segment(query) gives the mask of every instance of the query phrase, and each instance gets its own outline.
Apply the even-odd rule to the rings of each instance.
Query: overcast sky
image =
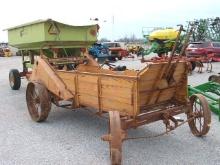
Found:
[[[39,19],[44,19],[51,18],[57,21],[73,25],[88,24],[95,23],[89,19],[92,18],[99,18],[100,31],[99,38],[104,38],[115,39],[126,36],[130,36],[133,34],[138,37],[142,37],[142,27],[157,27],[161,26],[166,27],[173,27],[178,24],[186,24],[186,21],[201,18],[209,18],[220,17],[220,0],[153,0],[108,0],[110,1],[102,0],[30,0],[4,0],[1,2],[0,27],[0,41],[7,41],[7,32],[2,32],[3,29],[13,26]]]

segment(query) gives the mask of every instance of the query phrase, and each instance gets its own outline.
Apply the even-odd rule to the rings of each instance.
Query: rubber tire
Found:
[[[11,69],[9,73],[9,83],[12,90],[16,90],[20,89],[21,83],[21,79],[19,71],[16,69]],[[14,82],[12,85],[10,82],[10,75],[12,74],[14,81]]]
[[[190,61],[192,68],[192,72],[196,67],[196,63],[192,61],[191,63]]]

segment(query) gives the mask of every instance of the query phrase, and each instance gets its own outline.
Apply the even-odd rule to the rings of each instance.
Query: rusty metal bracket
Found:
[[[128,137],[124,139],[124,141],[127,140],[133,140],[142,139],[146,139],[158,137],[165,135],[174,130],[176,129],[168,129],[170,130],[166,130],[166,131],[156,135],[150,136],[146,135],[146,136],[132,137]],[[179,124],[177,124],[175,128],[179,127],[186,123],[191,121],[194,120],[195,117],[194,116],[184,121]]]
[[[172,116],[167,113],[166,113],[162,115],[163,117],[163,123],[164,123],[166,127],[166,131],[173,130],[178,126],[178,121]]]

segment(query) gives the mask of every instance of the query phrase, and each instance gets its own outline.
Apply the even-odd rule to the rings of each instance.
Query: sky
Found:
[[[103,0],[5,0],[1,2],[0,27],[0,42],[7,42],[7,31],[3,31],[3,29],[40,19],[45,19],[50,18],[60,22],[75,25],[84,25],[97,23],[100,25],[100,29],[98,38],[107,38],[113,40],[127,36],[128,37],[134,35],[140,39],[142,36],[142,27],[174,27],[178,24],[184,24],[188,21],[201,18],[209,18],[220,17],[220,0],[148,0],[111,0],[107,1]],[[89,19],[99,18],[99,21],[93,21]]]

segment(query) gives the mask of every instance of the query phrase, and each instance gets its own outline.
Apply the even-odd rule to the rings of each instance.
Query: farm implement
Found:
[[[180,59],[176,61],[173,56],[162,62],[157,63],[149,62],[142,70],[114,69],[105,69],[96,62],[88,53],[87,48],[97,41],[98,25],[84,26],[72,26],[63,24],[50,19],[26,24],[8,29],[10,44],[19,48],[23,52],[28,50],[29,61],[23,57],[23,72],[13,69],[9,74],[9,78],[11,89],[19,89],[20,85],[20,77],[27,77],[29,82],[26,89],[26,96],[27,108],[32,119],[37,122],[42,122],[46,120],[51,110],[51,104],[72,109],[78,108],[89,107],[95,110],[97,115],[101,116],[109,114],[109,130],[107,134],[102,136],[102,140],[109,142],[111,165],[120,165],[122,162],[122,142],[131,139],[127,133],[128,129],[133,128],[161,120],[166,129],[164,133],[168,133],[183,124],[188,123],[192,133],[196,136],[202,136],[207,134],[209,130],[211,121],[211,114],[205,97],[200,94],[195,94],[188,98],[187,87],[188,68],[185,60]],[[180,120],[175,117],[179,114],[185,114],[186,120]],[[62,101],[68,102],[65,106]]]
[[[206,83],[202,84],[199,85],[194,87],[190,86],[188,86],[189,97],[190,96],[194,94],[201,94],[207,98],[209,105],[210,109],[219,116],[219,121],[220,119],[220,81],[219,76],[217,79],[217,74],[214,78],[214,76],[211,77],[210,75],[210,81]]]

